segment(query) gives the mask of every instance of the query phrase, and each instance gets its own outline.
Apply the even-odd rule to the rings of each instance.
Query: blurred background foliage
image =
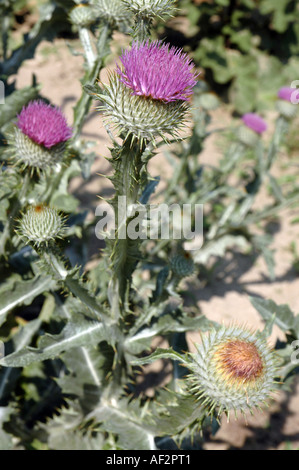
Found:
[[[295,0],[178,0],[178,17],[169,21],[166,28],[160,28],[160,36],[170,38],[172,42],[182,47],[186,47],[192,55],[197,66],[202,69],[204,78],[221,97],[232,104],[234,110],[240,113],[270,109],[275,101],[277,90],[282,86],[290,86],[293,80],[299,79],[299,2]]]

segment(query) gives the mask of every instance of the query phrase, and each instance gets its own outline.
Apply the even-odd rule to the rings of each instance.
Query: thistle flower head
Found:
[[[185,101],[169,102],[166,103],[158,100],[147,99],[137,95],[132,95],[131,90],[124,85],[119,79],[118,74],[110,75],[110,80],[109,85],[104,85],[103,93],[97,94],[97,98],[102,103],[98,109],[103,112],[106,121],[113,124],[118,132],[126,137],[130,134],[134,136],[140,141],[145,140],[154,141],[156,137],[160,137],[167,143],[169,135],[177,139],[179,129],[181,129],[185,121],[188,109]]]
[[[23,108],[19,115],[15,126],[13,130],[8,136],[8,154],[11,154],[12,159],[25,167],[29,167],[33,171],[45,170],[51,168],[63,159],[67,145],[67,140],[72,136],[72,130],[68,126],[65,118],[60,109],[46,104],[42,101],[33,101]]]
[[[196,345],[197,349],[196,353],[191,354],[192,362],[189,367],[192,371],[189,377],[192,385],[192,390],[197,396],[201,404],[206,407],[211,414],[220,415],[223,411],[229,415],[230,410],[245,412],[260,407],[268,401],[274,388],[274,383],[276,368],[273,353],[262,336],[239,327],[223,327],[219,330],[211,332],[208,336],[204,337],[201,345]]]
[[[180,100],[187,101],[192,94],[192,90],[196,83],[196,76],[193,70],[194,66],[187,54],[183,53],[182,50],[172,47],[166,44],[162,44],[158,41],[151,42],[147,41],[142,43],[134,42],[131,49],[124,52],[120,58],[123,66],[123,71],[119,66],[117,69],[120,79],[126,87],[132,90],[132,94],[166,102],[171,102]]]
[[[259,134],[261,134],[267,130],[267,125],[265,121],[258,115],[255,113],[247,113],[243,115],[242,119],[245,125],[246,126],[254,131]]]
[[[293,98],[298,99],[299,97],[299,90],[294,89],[296,88],[287,87],[284,87],[280,88],[277,94],[277,95],[279,99],[287,101],[291,103]]]
[[[295,117],[297,112],[297,106],[299,98],[299,90],[294,88],[288,87],[283,87],[279,90],[277,95],[278,99],[276,103],[276,108],[282,117],[286,119],[291,119]]]
[[[18,116],[17,126],[22,132],[34,142],[43,146],[49,148],[66,141],[72,136],[72,130],[67,124],[66,120],[60,109],[56,107],[47,104],[42,101],[33,101],[28,104],[27,107],[23,107],[22,111]]]
[[[44,204],[39,204],[34,206],[30,206],[25,213],[24,213],[19,221],[17,232],[23,239],[37,247],[43,244],[46,245],[51,241],[57,238],[60,238],[63,233],[65,220],[59,211]]]

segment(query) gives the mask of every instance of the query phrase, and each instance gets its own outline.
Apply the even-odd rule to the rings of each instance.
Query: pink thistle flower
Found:
[[[258,115],[254,113],[247,113],[243,115],[242,119],[245,125],[249,128],[256,132],[256,133],[261,134],[265,131],[267,130],[267,125],[265,121]]]
[[[134,42],[131,49],[124,52],[120,58],[124,68],[122,71],[118,65],[117,71],[123,84],[132,90],[134,95],[147,97],[165,102],[171,102],[180,100],[187,101],[192,94],[192,89],[195,85],[197,75],[192,70],[194,65],[188,55],[181,50],[158,41],[151,42],[147,41],[140,44]]]
[[[277,96],[281,99],[289,102],[292,103],[292,98],[297,99],[299,98],[299,89],[288,87],[282,87],[278,92]]]
[[[38,144],[42,145],[47,148],[50,148],[60,143],[67,141],[72,136],[72,129],[68,127],[67,122],[63,114],[59,108],[49,105],[42,101],[33,101],[23,108],[18,117],[17,125],[21,132],[29,137],[33,141]]]

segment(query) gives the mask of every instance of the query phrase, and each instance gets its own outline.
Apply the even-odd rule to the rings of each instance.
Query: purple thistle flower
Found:
[[[122,71],[118,65],[117,71],[123,84],[132,90],[134,95],[138,95],[166,102],[170,102],[180,100],[187,101],[192,94],[192,89],[195,85],[197,75],[192,70],[194,66],[187,54],[180,49],[163,44],[159,41],[151,42],[147,41],[140,44],[134,42],[131,49],[124,52],[120,58],[124,68]]]
[[[298,99],[299,97],[299,89],[288,87],[282,87],[278,92],[277,96],[281,99],[289,102],[292,103],[292,98]]]
[[[18,117],[17,125],[19,129],[33,141],[38,144],[42,145],[47,148],[50,148],[60,143],[67,141],[72,136],[72,129],[68,127],[67,122],[63,114],[59,108],[49,105],[42,101],[33,101],[23,108]]]
[[[249,128],[256,132],[256,133],[261,134],[265,131],[267,130],[267,125],[265,121],[258,115],[254,113],[247,113],[243,115],[242,119],[245,125]]]

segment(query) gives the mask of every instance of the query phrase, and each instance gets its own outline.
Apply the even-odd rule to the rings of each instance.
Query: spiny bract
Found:
[[[141,140],[147,140],[152,141],[159,136],[167,142],[167,136],[178,137],[178,130],[182,128],[186,118],[188,107],[184,101],[171,102],[165,103],[140,96],[132,95],[130,90],[120,81],[118,76],[114,74],[110,76],[110,80],[109,85],[104,85],[104,92],[96,96],[103,103],[98,109],[103,112],[109,122],[115,125],[119,132],[125,135],[132,134]]]
[[[182,277],[187,277],[193,274],[194,272],[195,267],[194,262],[189,252],[186,252],[181,254],[177,254],[172,257],[170,261],[170,266],[174,274],[179,277],[184,278]]]
[[[129,9],[135,14],[142,17],[150,20],[156,18],[164,19],[172,15],[175,11],[175,6],[176,0],[122,0],[125,5]]]
[[[113,27],[123,29],[121,28],[126,28],[130,25],[132,18],[132,13],[125,5],[121,0],[93,0],[92,3],[95,12],[98,17],[101,21],[105,21]]]
[[[39,204],[34,206],[30,206],[25,213],[24,213],[19,221],[17,232],[20,236],[37,247],[43,244],[47,245],[51,241],[62,236],[64,229],[65,220],[64,218],[57,209],[48,206],[44,204]]]
[[[70,21],[75,25],[81,27],[86,27],[93,23],[94,22],[96,17],[95,16],[94,10],[88,5],[82,4],[75,6],[71,11],[69,15]]]
[[[18,128],[16,127],[12,136],[9,136],[8,140],[11,145],[13,160],[25,167],[29,167],[38,171],[53,167],[54,165],[62,160],[65,154],[66,148],[66,142],[61,142],[54,146],[47,148],[37,143],[32,140]]]

